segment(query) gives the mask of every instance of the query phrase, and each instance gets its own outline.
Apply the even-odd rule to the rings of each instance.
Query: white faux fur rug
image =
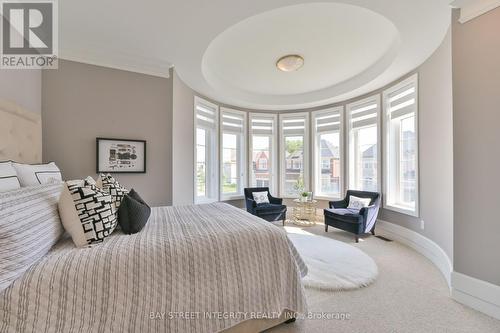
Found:
[[[295,246],[308,268],[308,273],[303,279],[304,287],[331,291],[342,290],[348,290],[357,289],[368,285],[374,281],[378,274],[378,269],[375,261],[362,251],[355,247],[345,243],[328,238],[311,234],[298,228],[290,227],[286,227],[289,238]]]

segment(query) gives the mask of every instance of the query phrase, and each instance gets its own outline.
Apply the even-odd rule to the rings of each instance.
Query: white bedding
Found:
[[[299,312],[306,312],[306,305],[301,279],[306,273],[306,267],[282,229],[229,205],[218,203],[206,205],[155,208],[147,225],[139,234],[125,235],[117,231],[103,243],[84,249],[75,248],[70,238],[63,239],[43,258],[0,294],[0,332],[21,331],[52,332],[215,332],[231,327],[253,315],[274,314],[287,309]],[[181,318],[187,311],[191,319]],[[210,315],[216,318],[205,318]]]

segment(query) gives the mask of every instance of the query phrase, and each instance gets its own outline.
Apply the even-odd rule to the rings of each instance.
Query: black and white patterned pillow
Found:
[[[127,189],[121,186],[117,180],[109,174],[100,174],[97,182],[97,186],[101,188],[104,191],[111,195],[115,209],[118,211],[118,209],[124,196],[130,192]]]
[[[67,182],[60,199],[59,204],[59,211],[63,225],[67,232],[71,235],[74,242],[78,247],[89,245],[101,242],[113,232],[117,225],[116,211],[114,205],[111,195],[100,189],[94,185],[90,185],[81,180]]]

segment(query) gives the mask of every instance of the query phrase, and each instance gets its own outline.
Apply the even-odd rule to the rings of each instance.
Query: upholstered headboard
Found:
[[[0,161],[5,160],[12,160],[23,163],[40,163],[42,160],[42,137],[41,116],[37,114],[30,112],[11,102],[0,99]]]

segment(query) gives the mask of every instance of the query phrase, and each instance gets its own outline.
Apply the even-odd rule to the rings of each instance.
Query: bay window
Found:
[[[380,188],[379,161],[379,126],[380,96],[378,95],[347,105],[348,131],[348,189],[379,192]]]
[[[277,121],[277,115],[272,115],[252,113],[250,115],[249,155],[250,187],[269,187],[271,193],[277,195],[277,179],[276,175],[277,169],[276,149]]]
[[[221,125],[221,144],[220,183],[220,196],[221,200],[227,200],[238,199],[243,196],[243,190],[246,184],[246,112],[239,111],[225,108],[221,108],[221,115],[220,119]]]
[[[195,158],[194,182],[195,186],[194,193],[194,202],[198,203],[218,201],[218,185],[217,181],[218,177],[218,153],[217,149],[218,143],[218,106],[208,102],[200,98],[196,97],[194,106],[195,120],[195,144],[196,146],[194,160]]]
[[[385,187],[385,204],[386,208],[418,217],[418,128],[418,76],[414,75],[384,92],[385,128],[386,143],[385,148]]]
[[[342,120],[343,107],[337,107],[324,110],[318,111],[312,113],[313,119],[313,168],[314,190],[316,197],[325,198],[339,198],[343,195],[343,190],[342,173],[343,175],[342,158],[343,154],[342,147],[343,140],[342,135]]]
[[[287,113],[280,115],[280,137],[281,179],[280,196],[290,198],[297,197],[299,193],[305,190],[309,190],[309,172],[308,168],[309,134],[308,128],[309,124],[309,113]]]

